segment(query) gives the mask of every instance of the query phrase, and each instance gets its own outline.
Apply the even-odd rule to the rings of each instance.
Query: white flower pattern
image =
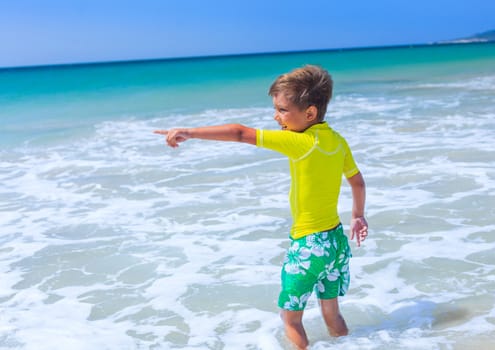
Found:
[[[299,310],[304,308],[304,307],[308,300],[311,295],[311,291],[307,293],[303,294],[300,298],[294,295],[289,295],[289,301],[287,301],[284,305],[284,309],[292,310],[295,309]]]
[[[311,250],[312,254],[318,257],[325,256],[329,256],[328,248],[330,248],[331,244],[330,240],[328,238],[328,232],[323,232],[307,236],[306,244]]]
[[[289,289],[282,289],[278,305],[288,310],[303,310],[313,290],[322,296],[331,297],[336,293],[341,296],[346,293],[349,285],[349,272],[348,265],[351,254],[347,241],[347,237],[343,234],[342,227],[335,232],[329,231],[316,233],[293,241],[285,257],[282,276],[282,285]],[[333,286],[326,292],[326,285]],[[310,280],[313,275],[313,282],[305,282]],[[297,294],[297,290],[301,290],[301,294]],[[309,287],[299,288],[306,285]]]
[[[311,263],[310,259],[311,255],[311,251],[307,248],[303,246],[301,247],[297,241],[289,248],[284,261],[284,267],[285,271],[289,274],[301,274],[305,275],[307,270],[310,268]]]

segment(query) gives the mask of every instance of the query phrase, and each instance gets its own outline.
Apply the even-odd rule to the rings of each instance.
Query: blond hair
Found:
[[[308,65],[295,69],[288,73],[281,75],[274,81],[269,90],[269,95],[273,97],[278,94],[283,94],[287,99],[301,110],[313,105],[318,109],[317,118],[319,122],[323,121],[327,108],[327,106],[332,96],[333,82],[329,73],[324,69],[318,66],[312,65]]]

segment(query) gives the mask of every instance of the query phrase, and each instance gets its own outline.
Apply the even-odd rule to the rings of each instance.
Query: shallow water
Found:
[[[143,98],[136,89],[87,90],[45,93],[43,118],[36,116],[42,99],[39,90],[17,98],[2,95],[8,106],[0,113],[5,122],[1,135],[16,133],[15,137],[3,138],[0,159],[0,348],[14,349],[288,349],[278,316],[279,271],[286,245],[290,221],[287,199],[289,184],[287,160],[274,153],[245,145],[215,143],[193,140],[174,150],[164,147],[162,139],[151,133],[156,128],[235,122],[266,128],[276,128],[266,92],[251,98],[272,75],[271,71],[255,79],[209,82],[208,100],[221,93],[215,88],[224,84],[251,92],[231,101],[168,109],[158,97],[164,86]],[[495,56],[467,57],[463,46],[459,61],[445,61],[439,71],[437,62],[412,64],[402,61],[383,67],[336,72],[337,93],[329,108],[328,122],[347,139],[368,185],[367,212],[371,235],[362,248],[353,247],[351,286],[348,295],[341,299],[342,311],[352,332],[348,337],[333,340],[326,335],[314,296],[310,301],[304,320],[314,349],[487,349],[494,346],[495,328],[495,157],[495,114],[493,108],[495,83]],[[339,207],[344,225],[347,230],[351,204],[349,188],[344,186]],[[282,66],[295,61],[324,61],[320,54],[279,57]],[[384,52],[361,52],[362,63],[374,55],[388,55]],[[186,99],[187,89],[181,90],[167,99]],[[105,104],[100,115],[93,114],[100,102]],[[334,66],[338,60],[330,54]]]

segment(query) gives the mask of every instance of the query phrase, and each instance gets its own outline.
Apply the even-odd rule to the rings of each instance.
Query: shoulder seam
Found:
[[[316,130],[315,135],[315,137],[313,145],[305,154],[300,157],[296,159],[292,159],[293,162],[297,162],[307,157],[317,148],[318,136],[318,130]]]

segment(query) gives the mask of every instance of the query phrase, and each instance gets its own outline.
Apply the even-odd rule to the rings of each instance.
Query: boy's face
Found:
[[[302,110],[297,106],[290,102],[283,94],[280,93],[273,96],[273,104],[275,109],[275,113],[274,118],[279,124],[282,128],[282,130],[288,130],[297,132],[301,132],[305,130],[310,126],[314,124],[314,119],[308,111],[310,107]]]

